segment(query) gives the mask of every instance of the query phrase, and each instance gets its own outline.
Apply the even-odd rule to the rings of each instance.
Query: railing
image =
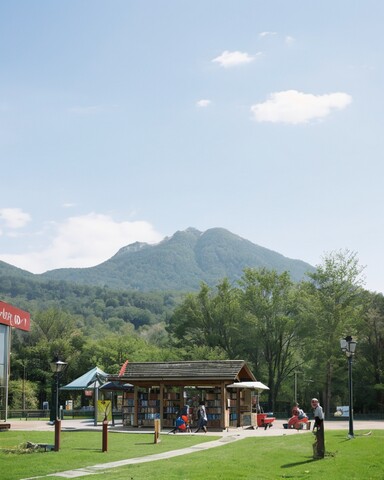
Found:
[[[45,419],[50,417],[50,410],[44,409],[37,409],[31,410],[33,409],[24,410],[20,409],[22,410],[8,410],[8,417],[9,419],[14,418],[27,419],[25,420],[32,419]]]

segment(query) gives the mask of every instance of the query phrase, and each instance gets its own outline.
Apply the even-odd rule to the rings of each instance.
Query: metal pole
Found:
[[[353,424],[353,398],[352,377],[352,355],[348,356],[348,361],[349,393],[349,438],[353,438],[354,437]]]
[[[56,396],[55,387],[56,389],[55,373],[52,378],[52,389],[51,396],[50,415],[50,424],[53,425],[54,425],[55,419],[55,414],[56,404],[55,406],[56,400]]]
[[[25,379],[26,373],[26,368],[25,361],[24,359],[23,366],[23,372],[22,391],[22,406],[23,412],[25,411],[26,407],[26,396],[25,387],[25,383],[26,377]],[[24,416],[24,413],[23,414]]]

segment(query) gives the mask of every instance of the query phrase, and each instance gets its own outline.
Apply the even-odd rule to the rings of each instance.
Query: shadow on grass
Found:
[[[154,444],[153,440],[152,442],[146,442],[134,443],[134,445],[154,445]]]
[[[313,462],[317,462],[318,460],[319,459],[310,458],[310,459],[299,462],[297,462],[286,464],[281,466],[281,468],[290,468],[302,465],[308,464]]]
[[[90,448],[82,447],[78,447],[76,448],[72,448],[72,450],[81,451],[101,451],[101,448]]]

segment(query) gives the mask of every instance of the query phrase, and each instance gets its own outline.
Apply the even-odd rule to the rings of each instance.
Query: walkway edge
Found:
[[[90,475],[103,473],[106,470],[112,469],[124,466],[143,463],[171,458],[209,449],[217,447],[243,439],[245,438],[240,435],[227,436],[227,437],[181,449],[140,457],[99,464],[88,467],[81,467],[81,468],[34,477],[29,477],[21,480],[34,480],[51,477],[70,478],[77,478]]]

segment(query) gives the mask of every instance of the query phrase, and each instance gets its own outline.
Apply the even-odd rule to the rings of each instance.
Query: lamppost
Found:
[[[349,395],[349,431],[348,438],[354,438],[353,423],[353,399],[352,376],[352,360],[355,353],[357,342],[353,340],[351,336],[348,336],[340,340],[341,349],[346,355],[348,359],[348,373]]]
[[[55,419],[59,419],[59,383],[60,375],[66,368],[68,364],[62,361],[56,356],[50,363],[51,369],[54,375],[54,385],[52,389],[53,394],[52,397],[52,403],[54,403],[54,407],[52,404],[50,411],[50,423],[54,425]]]

